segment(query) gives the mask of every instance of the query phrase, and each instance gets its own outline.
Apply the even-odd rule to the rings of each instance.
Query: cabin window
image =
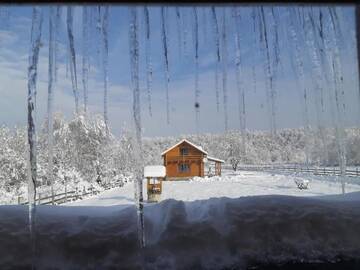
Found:
[[[189,149],[187,148],[180,148],[180,154],[183,155],[188,155],[189,151]]]
[[[189,172],[190,170],[189,164],[182,163],[178,165],[178,168],[179,172]]]

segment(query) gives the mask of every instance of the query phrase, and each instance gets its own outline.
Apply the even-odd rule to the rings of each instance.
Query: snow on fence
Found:
[[[77,188],[74,190],[69,191],[65,190],[65,192],[56,194],[44,197],[42,197],[42,192],[38,193],[38,197],[36,199],[36,204],[39,205],[57,204],[62,204],[67,202],[70,201],[80,200],[89,195],[95,195],[101,192],[99,190],[92,186],[91,186],[87,188],[86,189],[84,185],[81,189]],[[103,188],[106,190],[117,187],[122,187],[124,183],[120,182],[116,182],[118,183],[115,183],[103,185]],[[28,205],[28,201],[22,202],[23,197],[19,196],[18,196],[18,204],[24,205]]]
[[[258,171],[274,170],[283,171],[305,172],[312,173],[315,175],[333,175],[337,176],[341,175],[341,172],[339,168],[333,167],[305,167],[290,165],[243,165],[238,167],[239,170]],[[355,177],[360,177],[360,171],[359,167],[355,167],[357,168],[350,169],[346,169],[346,176]]]

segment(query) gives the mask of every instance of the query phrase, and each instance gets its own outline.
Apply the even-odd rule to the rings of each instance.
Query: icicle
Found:
[[[182,35],[181,14],[179,8],[180,7],[176,7],[175,9],[176,15],[177,33],[178,44],[179,52],[179,57],[181,60],[182,52]]]
[[[152,87],[152,78],[153,74],[151,58],[151,50],[150,29],[150,22],[149,11],[147,6],[144,7],[145,28],[145,54],[146,68],[147,78],[146,76],[148,103],[149,115],[152,116],[151,91]]]
[[[50,181],[51,187],[52,200],[52,204],[54,204],[54,187],[53,166],[53,86],[55,77],[56,69],[54,65],[56,60],[56,47],[55,43],[56,33],[56,23],[53,21],[56,20],[55,15],[55,8],[50,6],[49,17],[49,47],[48,70],[48,92],[47,115],[48,139],[48,167],[47,174]]]
[[[211,10],[212,25],[214,39],[216,55],[215,77],[215,84],[216,98],[217,112],[219,112],[219,86],[219,68],[221,59],[220,56],[220,41],[219,28],[216,13],[215,7],[213,6],[212,5]]]
[[[264,70],[266,77],[267,100],[268,107],[270,114],[270,127],[272,136],[276,136],[276,109],[275,105],[276,93],[273,83],[273,72],[271,68],[271,63],[267,31],[265,16],[263,7],[260,7],[260,13],[259,18],[260,16],[261,30],[261,41],[263,54],[265,55],[265,61]]]
[[[333,7],[329,7],[328,9],[331,20],[330,26],[331,25],[330,29],[332,29],[332,49],[333,53],[330,55],[331,50],[325,41],[326,46],[325,48],[329,55],[331,60],[334,82],[334,89],[336,109],[337,115],[336,113],[335,127],[336,137],[338,149],[338,153],[340,168],[342,188],[342,193],[345,193],[346,162],[346,147],[344,126],[345,106],[345,99],[343,87],[343,74],[342,67],[340,59],[340,44],[341,40],[340,29],[338,29],[339,25],[336,21],[336,17],[333,15],[335,11]]]
[[[256,54],[254,51],[252,54],[252,71],[253,87],[255,94],[256,92],[257,87],[256,76],[256,68],[255,64],[256,62]],[[251,17],[252,17],[253,27],[253,37],[254,37],[253,41],[253,45],[256,50],[257,46],[256,31],[256,17],[255,8],[252,8]]]
[[[96,31],[96,44],[95,42],[96,48],[96,61],[98,65],[99,67],[100,65],[101,45],[100,41],[102,36],[102,25],[101,21],[102,13],[102,8],[101,6],[97,6],[97,14]]]
[[[193,41],[194,39],[194,51],[195,71],[195,88],[194,86],[195,92],[195,103],[194,103],[196,118],[196,130],[198,134],[199,128],[199,118],[200,108],[199,97],[200,93],[199,88],[199,73],[198,75],[199,69],[199,62],[198,57],[199,57],[198,53],[199,47],[199,38],[198,19],[197,8],[193,6],[194,23],[194,27],[193,31],[194,35]]]
[[[225,12],[226,10],[227,9],[223,8],[222,19],[222,40],[221,53],[222,73],[223,91],[224,119],[225,131],[228,131],[228,120],[227,95],[227,44],[227,38],[226,31],[227,27],[226,22],[226,16]]]
[[[71,58],[70,54],[70,50],[68,45],[66,48],[66,58],[65,56],[66,60],[65,58],[66,64],[65,63],[66,67],[66,71],[65,76],[67,79],[69,76],[69,62],[71,62],[70,58]]]
[[[281,67],[280,49],[279,46],[279,24],[277,18],[275,14],[274,7],[271,7],[272,22],[271,29],[272,27],[273,41],[273,51],[274,59],[272,67],[273,65],[273,80],[274,88],[276,83],[278,67],[280,66]]]
[[[170,82],[169,73],[168,53],[167,38],[167,32],[164,11],[165,13],[165,9],[162,5],[161,10],[161,29],[163,48],[164,52],[165,70],[165,74],[166,94],[166,108],[167,124],[170,124],[170,117],[169,106],[170,108],[169,101],[169,80]]]
[[[55,68],[54,77],[55,82],[57,82],[58,75],[59,65],[58,66],[59,58],[58,60],[60,54],[59,50],[60,38],[60,34],[61,16],[61,7],[59,6],[57,6],[56,11],[55,30],[55,46],[54,55],[55,53],[54,64]]]
[[[208,44],[207,43],[208,38],[207,37],[207,14],[205,6],[203,9],[202,7],[202,21],[203,31],[204,45]]]
[[[130,26],[129,33],[130,47],[131,77],[133,92],[133,114],[135,127],[136,137],[136,142],[134,145],[134,151],[136,163],[135,166],[135,177],[134,181],[135,189],[135,200],[137,205],[139,237],[141,249],[145,246],[145,233],[144,226],[143,203],[142,183],[143,179],[142,175],[143,161],[142,155],[141,122],[140,90],[139,85],[139,49],[137,13],[136,8],[132,7],[134,8],[130,8]]]
[[[106,128],[107,134],[109,134],[108,119],[108,25],[109,7],[105,5],[105,9],[103,13],[102,28],[101,26],[103,39],[103,42],[102,52],[103,64],[104,88],[104,120]]]
[[[320,58],[318,54],[318,51],[315,44],[315,38],[316,40],[315,34],[313,30],[313,26],[311,24],[311,19],[312,14],[309,12],[305,18],[305,25],[308,27],[305,31],[306,44],[308,48],[312,63],[312,68],[314,76],[314,86],[315,104],[317,120],[320,139],[321,139],[323,147],[323,154],[325,158],[325,164],[328,160],[328,154],[325,137],[325,132],[323,124],[324,123],[323,119],[323,115],[320,104],[321,102],[322,75],[322,73],[320,62]]]
[[[89,8],[85,6],[84,6],[82,10],[83,10],[82,19],[82,81],[83,87],[84,107],[85,116],[87,112],[88,96],[88,80],[89,54],[88,50],[89,46],[89,27],[88,29],[89,23]]]
[[[356,5],[354,14],[355,18],[355,34],[356,46],[357,74],[357,84],[358,90],[357,88],[358,98],[358,111],[359,109],[358,116],[358,123],[360,126],[360,6],[358,5]]]
[[[246,133],[245,135],[246,125],[246,118],[245,97],[245,93],[243,85],[242,87],[242,82],[241,75],[242,77],[241,62],[241,51],[240,46],[241,42],[240,25],[241,24],[240,11],[238,8],[233,8],[233,16],[235,20],[235,29],[236,27],[235,37],[236,59],[235,57],[236,73],[236,79],[237,87],[239,98],[239,118],[240,126],[242,141],[241,145],[242,151],[241,155],[245,155],[246,151],[245,145]]]
[[[28,190],[29,212],[29,224],[32,253],[32,269],[35,269],[35,261],[36,257],[35,253],[36,249],[36,205],[36,189],[37,169],[36,146],[36,129],[35,125],[36,103],[36,94],[37,72],[39,53],[41,45],[42,12],[41,7],[35,7],[34,6],[32,16],[31,41],[29,55],[28,80],[27,89],[28,87],[28,127],[27,125],[28,133],[29,159],[28,168]]]
[[[294,11],[292,14],[290,8],[287,9],[290,23],[289,24],[289,30],[292,41],[294,48],[294,52],[296,64],[296,69],[295,69],[297,76],[299,87],[300,94],[303,98],[301,103],[305,135],[306,140],[305,145],[305,149],[306,167],[310,166],[309,165],[310,150],[308,140],[310,137],[310,133],[309,118],[308,113],[307,90],[305,85],[304,66],[303,60],[301,56],[303,55],[300,49],[300,43],[296,33],[293,18],[295,18]]]
[[[185,57],[189,56],[188,55],[188,49],[187,40],[188,36],[187,23],[187,14],[184,9],[183,11],[182,9],[181,16],[182,20],[183,36],[183,52]]]
[[[329,84],[330,84],[330,80],[328,77],[328,72],[326,72],[326,57],[325,52],[322,48],[326,45],[324,45],[324,40],[322,30],[322,17],[321,12],[320,10],[319,17],[319,27],[316,26],[315,21],[312,14],[313,8],[311,8],[311,13],[310,20],[311,24],[310,24],[313,30],[314,35],[314,39],[315,49],[317,49],[319,53],[320,63],[321,69],[325,78],[325,81]],[[324,90],[322,86],[320,89],[320,101],[322,113],[326,112],[325,111],[324,102]],[[320,35],[316,35],[316,32],[320,33],[318,34]],[[319,36],[320,40],[319,42],[318,38]]]
[[[72,84],[73,92],[75,100],[75,108],[77,116],[79,113],[78,96],[77,81],[76,60],[76,56],[74,43],[73,28],[73,7],[69,6],[67,8],[67,27],[69,43],[69,49],[71,57],[70,60],[71,60],[69,64],[70,65],[70,69]]]
[[[88,50],[89,50],[89,55],[96,55],[98,43],[97,32],[98,34],[97,29],[96,24],[97,26],[97,20],[96,16],[97,12],[97,6],[90,6],[89,9],[89,22],[88,20],[89,26],[88,25],[89,31],[89,40],[90,42]],[[92,58],[89,57],[89,65],[88,72],[90,75],[92,64],[96,61],[96,57]]]

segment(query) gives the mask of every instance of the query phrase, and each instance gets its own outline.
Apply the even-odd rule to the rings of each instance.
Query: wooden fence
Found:
[[[337,176],[341,175],[341,172],[339,168],[321,167],[305,167],[290,165],[291,166],[277,165],[241,165],[243,166],[238,166],[237,170],[258,171],[271,171],[273,170],[282,171],[305,172],[312,173],[315,175],[333,175]],[[360,169],[357,167],[353,169],[346,169],[346,176],[353,177],[360,177]]]
[[[52,195],[43,197],[41,192],[38,192],[38,194],[36,199],[36,203],[37,205],[62,204],[71,201],[80,200],[90,195],[95,195],[99,193],[100,193],[100,191],[95,189],[92,185],[86,189],[84,185],[81,189],[77,188],[75,190],[67,191],[65,188],[65,192]],[[122,182],[117,182],[119,183],[115,183],[103,185],[106,191],[107,190],[112,188],[124,186]],[[24,205],[28,205],[28,201],[22,201],[23,198],[20,196],[18,196],[18,204]]]

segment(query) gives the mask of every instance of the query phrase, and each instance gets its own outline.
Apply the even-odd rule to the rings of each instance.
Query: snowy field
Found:
[[[341,190],[340,184],[317,177],[311,179],[309,190],[299,190],[294,182],[295,176],[253,172],[239,172],[235,174],[229,171],[222,178],[216,177],[204,179],[197,178],[190,181],[164,182],[163,202],[147,204],[144,211],[146,248],[140,250],[137,232],[137,219],[133,199],[133,183],[128,183],[123,187],[109,190],[91,198],[61,206],[42,205],[37,208],[36,234],[37,244],[35,260],[37,270],[49,269],[58,270],[74,269],[79,270],[87,269],[106,270],[118,269],[175,270],[198,269],[220,270],[231,269],[293,269],[271,267],[289,263],[321,263],[321,268],[305,268],[310,269],[360,269],[360,186],[353,184],[347,186],[348,195],[338,195]],[[0,206],[0,269],[30,269],[31,249],[28,225],[27,206],[14,205],[12,206]],[[350,267],[344,268],[343,262],[347,263],[351,260]],[[259,267],[269,264],[270,268]]]
[[[316,176],[309,174],[296,175],[292,174],[273,174],[265,172],[237,171],[238,172],[229,171],[225,171],[221,177],[201,178],[195,178],[189,181],[163,181],[163,187],[162,200],[169,199],[188,201],[202,200],[221,197],[236,198],[245,196],[266,195],[313,196],[328,195],[341,193],[341,184],[335,181],[335,177],[329,176]],[[111,189],[89,199],[66,204],[69,206],[98,206],[123,205],[133,204],[134,190],[133,183],[127,183],[124,187]],[[351,184],[346,184],[346,192],[353,192],[360,191],[360,178],[353,178]],[[298,189],[294,179],[306,179],[310,181],[308,189],[302,190]],[[144,199],[146,200],[146,181],[144,181],[143,188]]]

